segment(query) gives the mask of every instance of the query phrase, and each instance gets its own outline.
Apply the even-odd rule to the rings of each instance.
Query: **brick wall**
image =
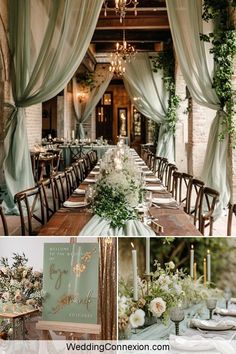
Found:
[[[188,130],[189,138],[189,173],[190,173],[197,177],[201,177],[205,155],[206,155],[208,138],[211,124],[215,116],[216,111],[207,108],[198,104],[193,100],[192,103],[192,111],[189,117],[189,132]]]

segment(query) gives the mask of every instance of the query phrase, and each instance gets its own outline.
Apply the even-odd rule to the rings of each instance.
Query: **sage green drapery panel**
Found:
[[[112,78],[113,74],[108,71],[108,65],[97,64],[96,68],[94,72],[95,83],[95,87],[90,91],[86,94],[85,101],[80,103],[78,99],[78,94],[80,90],[79,86],[77,83],[75,77],[73,80],[73,101],[77,124],[79,125],[79,138],[85,138],[84,128],[83,125],[87,120],[103,95],[107,88]]]
[[[16,192],[34,185],[27,139],[24,108],[50,99],[60,92],[66,85],[72,77],[82,60],[90,43],[102,5],[103,0],[23,0],[19,1],[9,0],[9,41],[12,65],[11,70],[12,89],[15,105],[12,109],[11,122],[5,141],[5,151],[4,172],[9,193],[12,198]]]
[[[168,158],[169,161],[174,161],[174,139],[173,134],[170,134],[167,129],[165,123],[165,118],[168,106],[168,95],[162,79],[162,70],[155,73],[153,72],[151,62],[148,53],[138,53],[135,59],[126,64],[126,71],[124,75],[124,81],[125,87],[130,97],[132,102],[138,111],[139,111],[145,116],[160,124],[162,127],[162,135],[159,135],[159,139],[157,149],[162,156]]]
[[[227,134],[223,142],[219,141],[219,134],[222,128],[222,117],[225,113],[220,110],[220,104],[216,92],[212,86],[214,70],[214,58],[209,52],[210,44],[200,40],[200,33],[207,33],[212,32],[213,28],[212,22],[206,23],[202,18],[202,0],[196,0],[192,1],[186,0],[166,0],[169,20],[173,39],[177,56],[183,75],[193,99],[200,104],[218,111],[212,123],[210,130],[207,149],[203,168],[202,177],[206,184],[220,192],[220,202],[216,211],[215,218],[221,214],[223,207],[226,207],[230,198],[230,188],[229,177],[227,169],[227,153],[229,136]]]

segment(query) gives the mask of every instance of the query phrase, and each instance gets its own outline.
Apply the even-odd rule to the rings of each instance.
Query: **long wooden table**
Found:
[[[56,212],[45,226],[42,227],[39,234],[41,236],[78,236],[80,232],[87,223],[92,217],[93,215],[89,208],[67,208],[63,207]],[[201,236],[201,234],[195,227],[187,214],[180,208],[170,208],[164,205],[157,206],[152,206],[149,211],[151,216],[152,216],[159,220],[157,221],[163,228],[163,232],[159,234],[162,236]],[[170,195],[167,191],[163,192],[153,191],[153,197],[158,198],[170,197]],[[76,202],[85,200],[83,196],[72,195],[68,200]],[[86,189],[89,183],[83,182],[79,188],[82,189]],[[88,178],[96,178],[92,175],[89,175]],[[153,185],[153,181],[149,184]],[[131,234],[126,236],[132,236]]]

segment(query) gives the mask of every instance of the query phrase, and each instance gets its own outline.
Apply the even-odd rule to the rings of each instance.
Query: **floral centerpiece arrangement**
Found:
[[[28,261],[24,253],[21,255],[14,253],[12,258],[13,260],[12,265],[9,264],[8,258],[0,258],[0,302],[1,312],[15,312],[20,311],[20,307],[34,308],[40,310],[42,309],[43,294],[42,287],[42,282],[43,274],[37,271],[33,271],[33,268],[27,265]],[[7,321],[2,321],[0,324],[0,332],[12,332],[11,324]]]
[[[106,219],[110,222],[110,226],[114,228],[124,226],[125,222],[132,219],[137,219],[138,215],[135,207],[140,203],[142,188],[142,183],[141,172],[138,168],[132,156],[129,152],[128,146],[119,145],[115,148],[107,151],[100,165],[100,174],[97,182],[95,188],[94,198],[92,207],[95,214]]]
[[[218,289],[211,289],[203,284],[201,278],[195,281],[190,276],[185,274],[182,270],[176,270],[175,265],[172,261],[165,264],[165,268],[162,268],[158,261],[155,262],[156,271],[150,274],[150,281],[146,279],[142,280],[139,277],[138,286],[138,301],[133,301],[133,288],[128,286],[122,279],[119,283],[118,313],[119,319],[118,324],[121,335],[131,325],[132,329],[152,323],[149,318],[154,318],[155,323],[158,317],[164,324],[168,324],[171,309],[179,306],[186,307],[191,305],[200,303],[213,295],[221,297]]]

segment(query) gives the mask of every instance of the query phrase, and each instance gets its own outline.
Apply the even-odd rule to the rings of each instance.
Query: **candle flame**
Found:
[[[134,247],[134,245],[131,241],[131,245],[133,249]]]
[[[208,248],[207,253],[208,254],[210,254],[210,250]]]
[[[194,245],[191,245],[191,249],[194,249]]]

